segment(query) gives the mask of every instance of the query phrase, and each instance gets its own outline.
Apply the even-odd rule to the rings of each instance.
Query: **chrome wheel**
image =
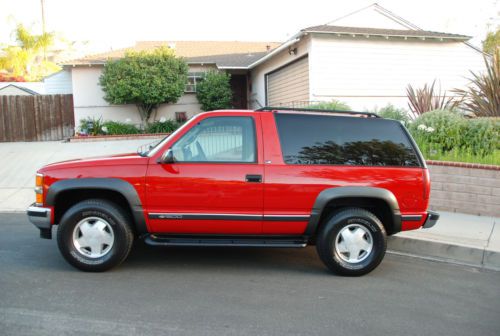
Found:
[[[335,250],[338,256],[344,261],[350,263],[358,263],[366,259],[372,251],[373,247],[373,238],[371,232],[365,227],[359,224],[349,224],[338,233],[335,240]]]
[[[73,245],[80,254],[90,258],[100,258],[107,254],[112,249],[114,242],[114,233],[110,224],[104,219],[97,217],[87,217],[79,222],[75,227],[73,231]]]

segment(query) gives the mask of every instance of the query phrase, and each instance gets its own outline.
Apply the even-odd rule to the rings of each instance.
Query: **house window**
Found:
[[[177,122],[181,122],[182,123],[186,121],[187,121],[187,113],[185,112],[175,112],[175,119]]]
[[[186,85],[185,92],[189,93],[193,93],[197,91],[197,86],[203,79],[204,72],[194,72],[192,73],[188,73],[188,81]]]

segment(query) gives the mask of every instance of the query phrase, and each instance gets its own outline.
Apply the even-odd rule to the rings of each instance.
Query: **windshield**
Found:
[[[184,123],[182,126],[169,135],[160,140],[156,140],[150,143],[138,147],[137,152],[140,156],[146,157],[147,156],[151,157],[152,156],[167,142],[174,136],[178,133],[188,125],[188,123]]]

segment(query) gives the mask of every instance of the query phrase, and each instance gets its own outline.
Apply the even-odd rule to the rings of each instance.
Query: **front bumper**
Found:
[[[27,213],[28,217],[31,223],[35,225],[36,227],[40,229],[40,236],[43,238],[51,239],[51,220],[52,216],[51,212],[52,212],[51,208],[38,207],[33,204],[27,208]]]
[[[438,221],[440,216],[439,213],[432,211],[429,210],[428,213],[427,217],[422,227],[425,228],[430,228],[434,226],[437,222]]]

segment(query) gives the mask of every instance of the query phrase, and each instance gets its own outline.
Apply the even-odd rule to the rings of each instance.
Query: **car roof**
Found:
[[[322,109],[306,108],[300,108],[278,107],[265,107],[255,110],[245,110],[233,109],[209,111],[211,112],[240,113],[259,112],[270,113],[268,112],[277,113],[289,113],[307,115],[320,115],[343,116],[355,117],[376,118],[382,118],[376,114],[372,112],[362,112],[358,111],[338,110]]]

